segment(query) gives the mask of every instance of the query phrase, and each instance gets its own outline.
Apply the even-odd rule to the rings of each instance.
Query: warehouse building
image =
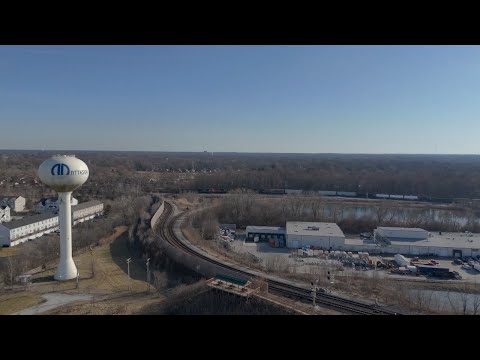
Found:
[[[287,247],[292,248],[300,248],[308,246],[326,250],[336,250],[344,248],[345,236],[337,224],[333,223],[311,222],[305,222],[289,221],[286,225]]]
[[[32,240],[59,229],[58,216],[50,212],[46,212],[42,214],[31,216],[27,216],[19,220],[9,222],[0,224],[0,245],[6,247],[14,246],[27,241]],[[73,224],[94,218],[94,217],[103,213],[103,205],[100,201],[94,201],[86,202],[79,205],[72,206]]]
[[[374,231],[375,234],[374,238],[378,241],[414,241],[418,240],[427,239],[429,235],[428,231],[418,228],[391,227],[379,227]]]
[[[374,243],[368,243],[364,240],[360,239],[345,239],[345,250],[352,251],[366,251],[370,253],[401,254],[405,255],[428,256],[451,257],[475,257],[480,256],[480,234],[464,233],[449,233],[441,232],[427,233],[426,238],[418,239],[401,237],[395,238],[388,238],[388,242],[382,241],[377,241]],[[423,236],[415,229],[409,233],[417,237]]]
[[[268,242],[272,239],[274,240],[285,241],[285,228],[281,227],[256,226],[255,226],[246,226],[246,235],[245,242],[249,243],[258,242]]]

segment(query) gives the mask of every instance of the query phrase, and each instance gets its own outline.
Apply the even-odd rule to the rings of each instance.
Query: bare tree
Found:
[[[463,315],[467,315],[468,308],[468,304],[469,294],[467,288],[467,284],[463,284],[465,285],[463,287],[459,289],[459,294],[461,302],[461,307],[462,313]]]
[[[218,221],[212,216],[208,216],[210,217],[205,218],[201,224],[201,234],[204,239],[214,239],[217,234],[218,234],[219,229],[219,225]]]
[[[319,221],[322,219],[323,211],[323,203],[321,199],[321,197],[315,197],[314,199],[309,201],[309,207],[311,211],[313,221]]]
[[[420,290],[416,290],[414,293],[414,302],[418,309],[423,311],[431,309],[430,308],[430,306],[432,302],[433,292],[433,291]]]
[[[476,293],[472,295],[472,305],[473,315],[477,315],[478,311],[479,313],[480,305],[480,295],[477,293]]]

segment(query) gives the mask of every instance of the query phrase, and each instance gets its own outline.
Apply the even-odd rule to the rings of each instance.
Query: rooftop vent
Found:
[[[319,227],[315,226],[308,226],[306,230],[314,230],[318,231],[319,229]]]

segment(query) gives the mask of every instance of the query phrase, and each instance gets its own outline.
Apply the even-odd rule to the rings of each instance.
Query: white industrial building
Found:
[[[21,212],[25,211],[26,198],[19,196],[17,197],[6,197],[0,198],[0,206],[9,206],[11,210],[15,211],[16,212]]]
[[[0,245],[5,247],[14,246],[27,241],[32,240],[41,236],[52,232],[59,229],[58,216],[50,212],[46,212],[42,214],[32,216],[28,216],[18,220],[0,224]],[[95,200],[72,206],[72,219],[74,224],[91,219],[103,212],[103,204],[99,201]]]
[[[360,239],[345,239],[345,249],[351,251],[366,251],[370,253],[400,254],[422,256],[457,257],[463,257],[467,256],[474,257],[480,256],[480,234],[462,233],[429,232],[425,230],[416,228],[379,228],[375,230],[375,242],[370,242]]]
[[[306,246],[312,246],[319,249],[332,250],[342,249],[345,241],[345,236],[336,223],[310,222],[304,222],[290,221],[286,223],[287,246],[289,248],[300,248]]]
[[[4,222],[8,222],[11,221],[10,208],[7,204],[6,206],[0,206],[0,223]]]
[[[58,198],[52,198],[43,198],[36,204],[34,208],[35,212],[40,213],[44,213],[45,211],[49,211],[54,213],[58,213],[59,207]],[[73,206],[78,204],[78,200],[72,196],[71,197],[71,205]]]
[[[420,240],[428,238],[429,232],[423,229],[419,228],[390,227],[378,227],[375,231],[375,240],[381,241],[384,240],[388,241],[403,240],[407,241],[412,240]]]

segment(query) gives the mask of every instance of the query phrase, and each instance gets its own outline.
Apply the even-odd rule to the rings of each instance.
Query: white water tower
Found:
[[[88,178],[89,172],[87,165],[82,160],[78,159],[73,155],[57,155],[44,161],[40,166],[38,170],[38,174],[40,179],[44,184],[57,191],[60,210],[59,215],[60,237],[60,261],[56,272],[54,276],[55,280],[68,280],[77,277],[77,270],[72,257],[72,239],[71,228],[72,224],[71,205],[71,197],[72,191],[84,184]]]

